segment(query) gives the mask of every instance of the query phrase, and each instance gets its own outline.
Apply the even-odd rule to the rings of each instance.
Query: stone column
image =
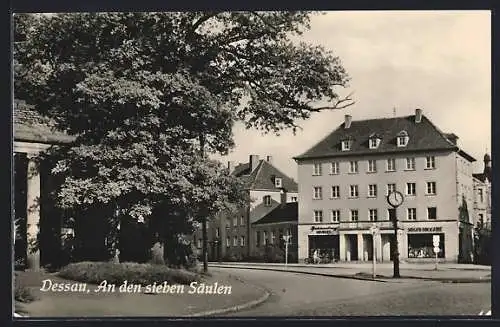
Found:
[[[39,230],[40,212],[40,174],[39,167],[36,161],[36,155],[28,154],[27,191],[27,261],[28,269],[36,271],[40,269],[40,251],[37,244]]]
[[[346,235],[344,234],[339,234],[339,260],[342,261],[346,261]]]
[[[377,233],[375,236],[374,240],[376,249],[376,257],[377,261],[382,261],[382,238],[381,233]]]
[[[357,236],[357,242],[358,252],[357,250],[358,256],[358,261],[364,261],[364,246],[363,235],[362,233],[358,233]]]

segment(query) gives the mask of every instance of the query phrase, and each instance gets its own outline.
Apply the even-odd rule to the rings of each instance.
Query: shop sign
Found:
[[[311,229],[311,234],[316,235],[334,235],[338,234],[338,233],[337,229],[333,228],[324,228],[314,227],[314,225]]]
[[[440,232],[442,231],[442,227],[410,227],[409,229],[408,227],[408,232],[420,232],[424,233],[431,232]]]

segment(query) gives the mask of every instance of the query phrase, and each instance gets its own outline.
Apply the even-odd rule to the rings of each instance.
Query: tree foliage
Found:
[[[57,195],[61,207],[79,211],[98,207],[110,217],[128,216],[140,220],[155,216],[171,222],[181,220],[182,224],[174,224],[178,230],[188,231],[193,222],[203,217],[212,217],[230,202],[237,204],[244,201],[241,182],[226,174],[222,167],[199,153],[201,143],[208,153],[225,154],[234,146],[232,128],[235,121],[243,121],[247,127],[277,133],[283,129],[300,127],[297,122],[320,110],[342,108],[352,103],[351,98],[340,98],[335,88],[347,86],[348,77],[338,58],[321,47],[292,42],[291,37],[309,28],[310,12],[166,12],[162,13],[73,13],[48,15],[38,14],[15,14],[14,47],[15,97],[25,100],[43,114],[56,121],[58,127],[76,136],[76,141],[68,148],[53,149],[50,155],[57,163],[52,173],[64,175],[65,179]],[[314,107],[320,101],[332,103],[327,107]]]

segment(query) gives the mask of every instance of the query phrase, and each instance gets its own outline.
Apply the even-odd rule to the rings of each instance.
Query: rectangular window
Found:
[[[392,221],[394,217],[395,213],[395,209],[391,208],[387,209],[387,220]]]
[[[397,143],[398,147],[402,147],[407,145],[408,139],[407,137],[403,136],[399,136],[397,139],[398,142]]]
[[[322,164],[320,163],[316,163],[314,164],[313,175],[318,176],[322,175]]]
[[[430,195],[435,195],[436,193],[436,182],[427,182],[427,194]]]
[[[271,231],[271,239],[270,244],[275,244],[276,240],[276,233],[273,229],[273,231]]]
[[[478,217],[480,218],[478,218],[480,223],[484,223],[484,214],[478,214]]]
[[[369,139],[369,147],[370,149],[374,149],[378,147],[378,139],[376,138],[373,138]]]
[[[369,220],[372,221],[377,221],[378,219],[378,214],[377,209],[369,209]]]
[[[339,174],[339,162],[331,162],[330,170],[330,174],[334,175]]]
[[[426,169],[435,169],[435,157],[433,156],[427,156],[426,159]]]
[[[409,170],[415,170],[415,158],[406,158],[406,169]]]
[[[237,227],[238,225],[238,217],[233,217],[233,227]]]
[[[349,168],[349,173],[358,173],[358,162],[356,161],[350,161]]]
[[[267,245],[268,244],[268,240],[267,233],[266,231],[263,231],[263,245]]]
[[[416,183],[407,183],[407,187],[406,194],[408,195],[412,195],[412,196],[416,195]]]
[[[342,151],[349,151],[351,148],[351,141],[349,140],[345,140],[343,141],[342,142]]]
[[[359,216],[358,211],[357,209],[352,209],[350,212],[350,217],[351,221],[358,221]]]
[[[322,187],[317,186],[313,188],[313,199],[322,199]]]
[[[298,200],[298,198],[294,196],[292,196],[291,199],[292,202],[297,202]]]
[[[261,244],[261,233],[262,232],[258,231],[256,233],[256,246],[260,246]]]
[[[377,185],[375,184],[370,184],[368,188],[368,197],[377,197]]]
[[[390,195],[388,194],[392,193],[396,191],[396,184],[394,183],[389,183],[391,184],[387,184],[387,194],[385,195]]]
[[[408,234],[408,258],[435,258],[434,246],[433,241],[434,235],[439,235],[439,246],[440,250],[437,254],[438,258],[445,258],[445,234],[427,233],[417,233],[415,234]]]
[[[286,235],[292,235],[291,230],[290,228],[287,228],[286,233]]]
[[[479,202],[483,203],[484,201],[484,197],[483,190],[484,189],[480,188],[478,189],[479,201]]]
[[[233,246],[237,246],[238,242],[238,238],[239,237],[235,236],[233,238]]]
[[[331,198],[338,199],[336,198],[340,198],[340,186],[336,185],[338,186],[332,186],[331,191]]]
[[[371,173],[373,173],[377,171],[376,160],[368,160],[368,169],[367,171]]]
[[[282,179],[280,178],[275,178],[275,187],[277,188],[281,188],[282,186]]]
[[[407,211],[407,219],[410,220],[416,220],[416,208],[408,208]]]
[[[335,223],[340,221],[340,210],[331,210],[331,222],[335,222]]]
[[[427,208],[427,215],[429,220],[436,220],[437,218],[437,208],[435,207],[431,207]]]
[[[202,248],[202,239],[198,239],[197,242],[197,248]]]
[[[396,163],[394,158],[389,158],[391,159],[387,159],[387,171],[395,171],[396,169]]]
[[[271,200],[271,196],[270,195],[266,195],[265,197],[264,195],[264,205],[267,206],[271,206],[272,202]]]
[[[240,236],[240,246],[245,246],[245,237],[244,236]]]
[[[314,221],[317,222],[323,222],[323,211],[321,210],[314,210]]]
[[[218,227],[216,230],[216,237],[219,238],[220,236],[220,230]]]
[[[350,185],[350,196],[351,198],[355,198],[359,196],[359,194],[358,185]]]
[[[226,247],[230,247],[230,237],[227,237],[226,240]]]

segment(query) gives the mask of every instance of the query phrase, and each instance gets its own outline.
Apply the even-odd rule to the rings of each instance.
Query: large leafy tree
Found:
[[[238,190],[238,182],[224,174],[221,167],[207,160],[207,153],[225,154],[233,147],[232,128],[235,121],[243,121],[247,127],[277,133],[283,129],[298,129],[298,120],[310,118],[311,113],[329,109],[340,109],[353,103],[349,97],[342,98],[336,91],[336,87],[346,87],[348,77],[338,58],[321,47],[291,41],[293,37],[309,27],[310,12],[168,12],[164,13],[84,13],[46,15],[15,15],[15,96],[35,105],[40,112],[54,119],[59,127],[78,137],[70,149],[56,149],[52,156],[59,159],[54,172],[68,176],[58,193],[61,206],[74,209],[101,206],[110,214],[116,212],[139,219],[150,217],[156,207],[173,208],[189,219],[198,220],[214,216],[226,200],[237,201],[230,191]],[[315,105],[326,102],[330,105],[319,107]]]

